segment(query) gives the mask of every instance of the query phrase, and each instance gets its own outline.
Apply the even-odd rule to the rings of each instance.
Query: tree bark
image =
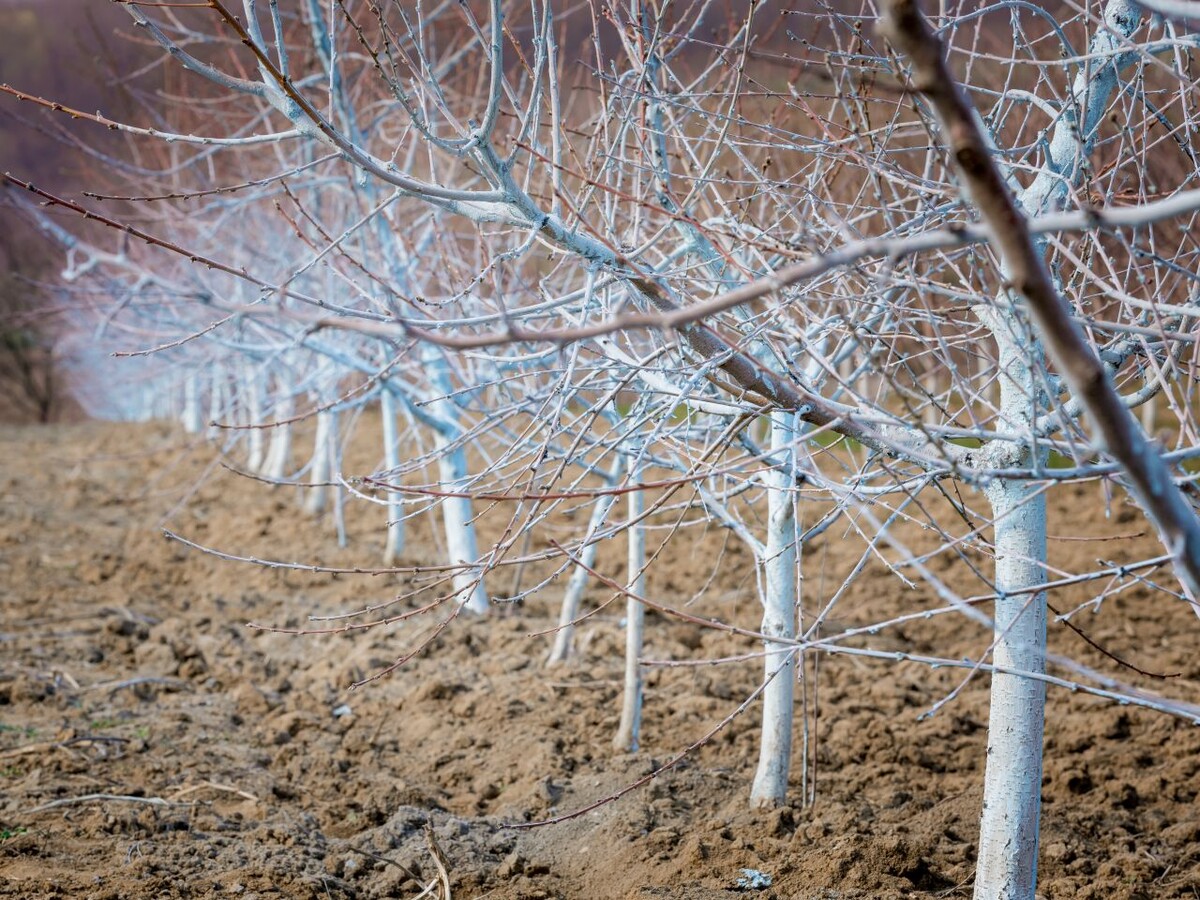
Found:
[[[1034,900],[1037,874],[1044,724],[1045,682],[1017,675],[994,672],[991,684],[988,743],[975,890],[975,900]],[[1005,592],[1022,589],[1046,580],[1041,563],[1046,553],[1046,496],[1027,482],[996,480],[986,490],[995,521],[995,582],[1000,599],[995,602],[993,663],[998,666],[1041,675],[1045,669],[1046,635],[1046,606],[1044,593],[1003,596]]]
[[[566,661],[571,656],[575,627],[574,622],[578,617],[583,595],[591,576],[588,568],[594,568],[599,542],[593,538],[602,526],[616,499],[616,494],[608,493],[597,497],[593,507],[583,545],[579,552],[582,565],[576,566],[571,575],[561,603],[559,621],[552,648],[547,659],[547,665],[555,665]],[[604,486],[610,487],[616,483],[624,463],[620,454],[614,454],[614,458]]]
[[[633,596],[628,596],[626,602],[626,625],[624,691],[620,723],[614,739],[614,748],[620,751],[637,752],[639,743],[643,697],[642,670],[640,660],[644,639],[645,608],[642,602]],[[628,589],[631,594],[644,597],[645,531],[640,521],[644,508],[644,497],[642,491],[632,490],[628,496],[629,526],[626,531],[628,543]],[[629,456],[629,478],[631,486],[640,479],[640,465],[637,449]]]
[[[325,510],[328,500],[328,485],[331,469],[331,444],[333,439],[332,432],[334,425],[334,413],[322,409],[317,415],[313,454],[309,474],[309,481],[314,485],[310,488],[304,507],[305,511],[318,516]]]
[[[442,501],[442,514],[449,564],[474,564],[479,557],[471,499],[464,497],[445,497]],[[449,492],[462,492],[468,489],[468,470],[465,450],[461,447],[451,450],[445,449],[451,441],[439,432],[435,432],[434,441],[440,452],[438,460],[439,484],[442,490]],[[452,575],[452,583],[457,601],[469,611],[478,614],[485,614],[489,608],[489,601],[483,581],[482,572],[472,565]]]
[[[198,378],[195,374],[189,374],[184,383],[184,390],[183,407],[181,419],[184,430],[189,434],[198,434],[202,428],[202,417],[200,405]]]
[[[765,650],[764,677],[772,679],[763,692],[763,717],[759,762],[752,788],[750,801],[752,808],[772,808],[786,803],[791,759],[796,667],[796,652],[792,644],[764,641]],[[795,512],[788,467],[775,467],[768,474],[768,531],[765,555],[765,591],[762,630],[764,634],[788,640],[795,639],[797,597]],[[777,411],[771,414],[771,448],[776,457],[788,452],[795,438],[794,416],[787,412]]]
[[[291,418],[293,411],[293,401],[291,395],[285,393],[275,404],[274,412],[276,420],[283,422],[273,428],[266,456],[261,473],[267,478],[282,479],[286,474],[291,458],[291,423],[284,421]]]
[[[262,466],[265,452],[263,431],[259,426],[262,420],[262,394],[261,375],[254,370],[253,366],[248,364],[243,370],[243,379],[245,384],[247,409],[245,415],[246,424],[250,426],[248,430],[248,444],[247,471],[258,472]]]
[[[390,391],[385,387],[381,395],[381,410],[385,459],[385,466],[390,472],[390,478],[399,478],[397,471],[401,463],[399,450],[397,426],[397,410],[395,400]],[[399,560],[404,550],[405,536],[404,506],[398,494],[389,492],[387,511],[387,535],[384,557],[384,565],[393,565]]]

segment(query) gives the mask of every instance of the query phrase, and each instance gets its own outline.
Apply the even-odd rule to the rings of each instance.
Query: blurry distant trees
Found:
[[[135,91],[128,88],[115,73],[140,62],[146,50],[120,34],[117,28],[128,20],[117,6],[78,0],[16,0],[0,6],[0,84],[19,83],[70,105],[121,113],[140,105]],[[49,422],[76,408],[64,366],[69,361],[56,298],[46,289],[56,273],[42,241],[28,240],[29,224],[0,196],[0,420]],[[116,144],[109,134],[93,134],[83,146],[71,134],[60,117],[29,105],[7,104],[0,108],[0,172],[18,171],[61,186],[95,181],[94,164],[105,160]],[[152,90],[158,79],[143,75],[138,84],[141,91]]]
[[[0,419],[49,422],[59,414],[64,406],[62,360],[59,350],[58,329],[49,290],[41,281],[42,276],[51,274],[45,257],[25,248],[18,248],[11,235],[0,233],[0,259],[5,264],[0,271]]]

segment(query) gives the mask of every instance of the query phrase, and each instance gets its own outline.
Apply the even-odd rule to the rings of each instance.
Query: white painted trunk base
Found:
[[[291,423],[277,425],[271,432],[271,438],[261,472],[266,478],[281,479],[285,477],[291,462]],[[277,421],[289,420],[293,414],[293,399],[289,396],[284,396],[276,403],[274,413]]]
[[[309,481],[315,483],[309,490],[304,505],[305,511],[315,515],[321,514],[326,508],[328,501],[328,485],[323,483],[330,481],[331,465],[331,445],[333,438],[334,414],[327,411],[317,412],[317,419],[312,460],[309,470]]]
[[[1045,682],[994,672],[992,676],[987,758],[974,900],[1035,900],[1042,772]],[[1027,482],[995,482],[986,491],[995,516],[996,584],[1000,592],[1043,582],[1046,575],[1040,563],[1046,555],[1046,521],[1044,493],[1032,499]],[[1044,594],[1019,594],[996,601],[993,664],[1034,673],[1045,672],[1046,610]]]
[[[447,497],[442,500],[442,515],[447,547],[448,562],[452,564],[474,564],[479,557],[471,499],[463,497]],[[453,575],[452,583],[457,601],[472,613],[483,614],[489,610],[489,601],[481,571],[477,566],[471,566]],[[460,448],[441,454],[438,459],[439,483],[443,490],[450,492],[467,490],[468,472],[465,449]],[[439,434],[434,442],[444,448],[450,442]]]
[[[566,661],[572,653],[575,628],[574,622],[578,618],[583,595],[592,576],[585,567],[594,568],[599,543],[592,539],[602,526],[616,500],[616,494],[606,494],[597,498],[590,517],[584,545],[578,554],[583,565],[576,566],[571,575],[561,603],[559,621],[552,648],[547,658],[547,665],[555,665]],[[615,485],[623,465],[622,458],[617,454],[608,474],[606,486]]]
[[[791,645],[765,641],[764,677],[774,676],[763,692],[763,716],[759,761],[752,788],[750,801],[752,808],[772,808],[786,803],[792,749],[796,655]],[[795,638],[798,589],[796,573],[796,536],[794,502],[788,475],[776,468],[768,474],[771,488],[768,493],[768,531],[766,548],[764,612],[761,631],[766,635],[788,639]],[[773,451],[782,452],[794,439],[792,414],[777,412],[771,415],[771,445]]]
[[[262,396],[260,376],[248,367],[243,377],[245,378],[247,407],[246,414],[246,424],[250,426],[248,433],[247,471],[257,472],[262,468],[265,452],[264,430],[258,427],[262,422]]]
[[[619,725],[613,743],[616,750],[636,753],[639,743],[643,697],[642,671],[640,661],[644,639],[645,608],[643,603],[633,597],[627,597],[626,612],[625,670],[622,709]],[[644,596],[645,528],[639,523],[633,524],[627,529],[628,547],[628,591],[639,596]],[[635,523],[644,511],[644,497],[641,491],[631,491],[628,506],[630,522]],[[636,457],[630,457],[630,481],[635,484],[639,476]]]
[[[385,459],[385,468],[395,471],[401,464],[397,423],[398,412],[395,400],[390,391],[385,389],[381,396],[381,410]],[[404,506],[399,495],[389,494],[387,509],[388,524],[387,537],[384,554],[384,565],[392,565],[398,562],[404,550],[405,538]]]
[[[198,434],[202,428],[202,416],[200,404],[198,379],[197,375],[189,375],[184,382],[184,388],[183,407],[181,415],[181,422],[186,434]]]
[[[221,435],[221,430],[216,424],[220,419],[224,405],[224,398],[225,378],[223,370],[220,364],[213,364],[209,390],[208,425],[206,436],[210,441],[217,441]]]

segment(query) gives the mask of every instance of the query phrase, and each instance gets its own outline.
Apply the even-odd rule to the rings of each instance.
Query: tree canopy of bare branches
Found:
[[[1066,584],[1096,583],[1095,604],[1137,579],[1167,603],[1200,603],[1200,526],[1196,500],[1200,323],[1195,226],[1200,210],[1195,24],[1178,3],[1119,0],[1047,8],[1017,0],[946,8],[928,20],[911,0],[799,7],[630,0],[619,5],[280,0],[123,1],[139,39],[160,49],[168,91],[136,121],[118,121],[3,85],[10,99],[126,136],[128,154],[91,151],[97,189],[76,198],[7,174],[11,198],[64,254],[63,290],[105,292],[80,321],[98,341],[164,371],[128,414],[178,414],[193,433],[215,420],[257,477],[308,484],[312,512],[353,497],[385,508],[389,567],[402,558],[405,520],[436,511],[444,527],[446,559],[420,564],[442,632],[459,616],[541,593],[569,572],[550,663],[566,661],[600,543],[627,539],[627,578],[607,585],[626,602],[627,664],[619,749],[638,746],[644,610],[688,617],[647,595],[643,575],[662,555],[685,553],[692,532],[716,525],[751,551],[762,624],[692,619],[762,640],[764,726],[752,804],[779,805],[788,793],[798,674],[814,654],[864,652],[823,627],[869,560],[882,560],[908,589],[991,634],[967,674],[991,673],[992,709],[976,897],[1034,897],[1045,686],[1066,686],[1200,720],[1197,708],[1133,688],[1046,651],[1047,593]],[[1063,574],[1047,564],[1046,495],[1080,481],[1130,496],[1163,538],[1162,555]],[[345,480],[338,461],[346,420],[375,402],[383,409],[385,466],[367,479]],[[833,528],[862,547],[860,564],[816,591],[804,582],[805,545]],[[313,457],[291,464],[289,424],[316,418]],[[938,575],[943,563],[970,569],[982,593],[965,597]],[[895,533],[901,519],[937,535],[935,550],[914,552]],[[386,603],[348,616],[359,628],[392,620]],[[478,539],[480,509],[500,510],[499,538]]]

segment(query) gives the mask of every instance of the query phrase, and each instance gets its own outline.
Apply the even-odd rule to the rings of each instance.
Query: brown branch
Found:
[[[1065,626],[1097,651],[1120,665],[1146,677],[1163,680],[1180,677],[1183,673],[1158,673],[1145,670],[1115,654],[1098,643],[1056,609],[1052,604],[1047,603],[1047,607],[1054,615],[1058,617],[1057,621]]]

